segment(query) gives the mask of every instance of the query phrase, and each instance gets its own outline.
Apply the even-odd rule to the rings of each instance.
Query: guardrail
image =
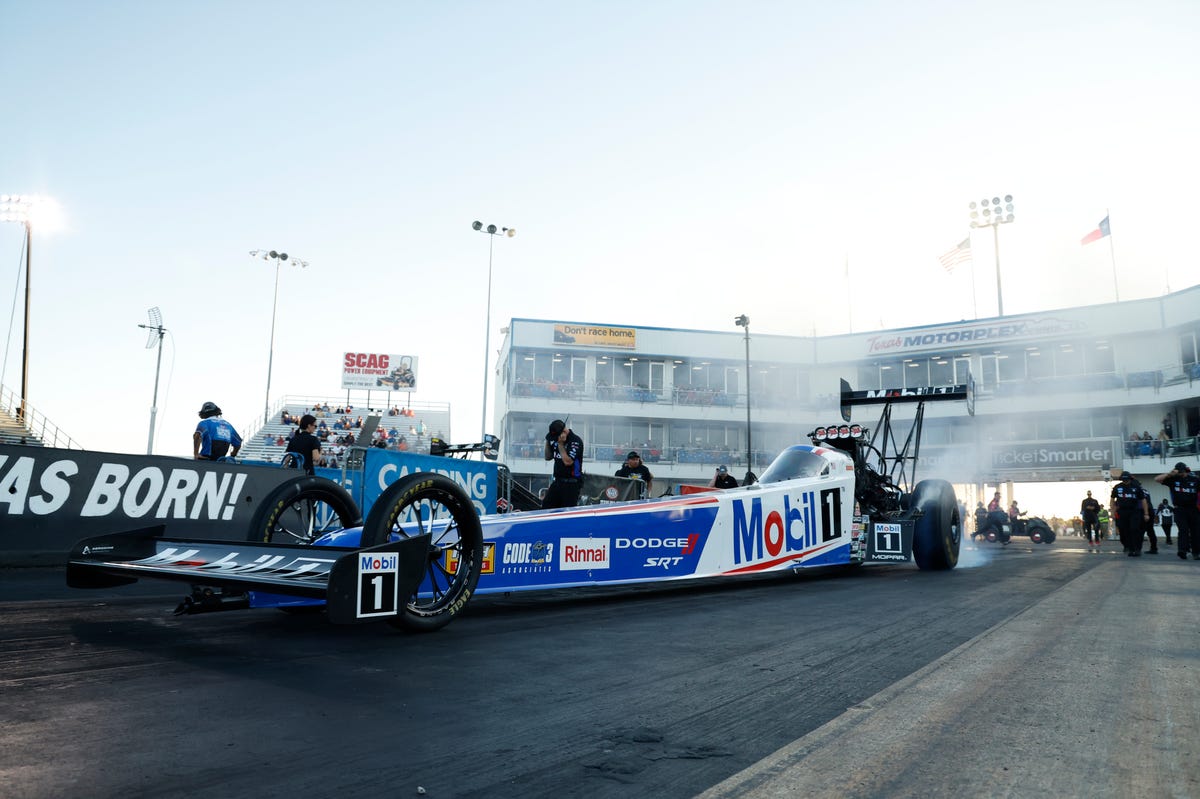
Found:
[[[0,385],[0,411],[10,418],[29,439],[14,441],[13,443],[29,445],[43,445],[58,448],[82,450],[82,446],[59,428],[29,403],[25,404],[23,419],[21,399],[16,393]],[[15,433],[20,438],[22,433]]]

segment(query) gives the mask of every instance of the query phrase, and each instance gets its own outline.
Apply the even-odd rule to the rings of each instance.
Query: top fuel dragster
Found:
[[[465,607],[473,594],[607,584],[612,585],[756,574],[810,567],[915,561],[922,570],[951,569],[957,564],[961,535],[958,505],[952,486],[944,480],[926,480],[907,488],[917,454],[925,401],[971,399],[968,386],[855,392],[842,380],[842,421],[810,432],[811,443],[785,448],[754,485],[657,499],[477,516],[465,492],[448,476],[412,473],[389,486],[361,521],[354,501],[338,483],[318,477],[299,477],[280,486],[262,504],[244,543],[166,538],[163,526],[81,540],[70,554],[67,578],[72,587],[114,586],[150,576],[223,589],[194,594],[180,607],[185,613],[227,607],[291,607],[327,603],[330,620],[341,623],[384,619],[401,628],[424,631],[443,627]],[[891,407],[896,402],[917,402],[916,418],[905,442],[898,447],[891,427]],[[875,431],[849,424],[852,405],[883,402],[884,410]],[[327,530],[314,529],[314,518],[333,518]]]

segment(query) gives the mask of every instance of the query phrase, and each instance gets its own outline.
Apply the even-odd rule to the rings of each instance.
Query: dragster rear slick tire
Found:
[[[415,472],[391,484],[374,503],[364,523],[361,544],[365,548],[385,543],[394,536],[406,538],[418,533],[432,533],[432,542],[427,555],[422,581],[398,616],[388,623],[398,628],[415,632],[431,632],[445,626],[464,609],[475,590],[481,573],[484,551],[482,528],[469,496],[451,479],[441,475]]]
[[[334,529],[358,526],[361,520],[361,512],[350,494],[340,485],[323,477],[301,476],[287,481],[275,489],[260,503],[249,526],[247,540],[260,543],[309,543],[322,532],[314,523],[325,519],[319,528]]]
[[[913,536],[913,558],[921,570],[945,570],[954,568],[958,561],[961,542],[962,523],[959,517],[958,503],[951,484],[943,480],[926,480],[917,484],[912,499],[912,509],[916,517]]]

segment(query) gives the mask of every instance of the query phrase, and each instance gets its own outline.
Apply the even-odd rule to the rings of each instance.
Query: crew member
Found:
[[[1142,488],[1134,481],[1131,473],[1123,471],[1120,476],[1120,481],[1112,490],[1110,500],[1110,513],[1116,520],[1120,537],[1126,554],[1135,557],[1141,555],[1144,521],[1150,517],[1150,509]]]
[[[1100,546],[1101,540],[1098,521],[1101,505],[1093,496],[1091,491],[1087,491],[1085,499],[1082,501],[1080,511],[1084,532],[1088,539],[1089,546]]]
[[[647,498],[650,494],[652,486],[653,476],[649,469],[643,463],[637,451],[629,451],[625,463],[615,472],[615,476],[636,479],[644,482],[640,495]]]
[[[324,464],[320,442],[315,434],[317,422],[313,414],[304,414],[300,420],[298,429],[289,442],[286,453],[294,453],[300,456],[303,469],[309,475],[314,475],[314,466]]]
[[[710,487],[721,488],[734,488],[738,487],[738,483],[735,477],[728,474],[728,468],[724,465],[719,465],[716,469],[713,477],[708,484]]]
[[[1149,537],[1150,547],[1147,554],[1158,554],[1158,539],[1154,527],[1154,508],[1151,495],[1147,489],[1135,480],[1143,495],[1145,507],[1150,513],[1144,518],[1143,531],[1143,537],[1138,537],[1139,549],[1145,536]]]
[[[1171,531],[1173,524],[1173,511],[1168,499],[1164,498],[1156,510],[1158,523],[1162,528],[1164,533],[1166,545],[1172,546]]]
[[[1001,493],[997,490],[987,507],[988,512],[996,511],[1001,509]]]
[[[547,508],[573,507],[578,504],[583,475],[583,440],[568,427],[563,420],[555,419],[550,423],[545,440],[544,459],[553,462],[553,480],[544,497],[542,507]]]
[[[1200,481],[1184,462],[1178,462],[1172,471],[1156,476],[1155,480],[1168,488],[1174,505],[1174,513],[1177,526],[1178,557],[1185,560],[1190,550],[1194,560],[1200,560],[1200,511],[1197,507],[1197,500],[1200,493]]]
[[[975,531],[972,537],[974,539],[983,536],[983,530],[985,530],[988,511],[986,509],[982,501],[978,501],[977,506],[974,512],[975,526]]]
[[[203,404],[198,414],[201,420],[193,435],[194,459],[218,460],[227,455],[235,458],[242,445],[242,439],[233,426],[221,417],[222,411],[215,403],[208,401]]]

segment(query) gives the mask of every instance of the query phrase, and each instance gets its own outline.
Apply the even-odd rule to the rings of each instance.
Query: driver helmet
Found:
[[[214,403],[210,401],[203,402],[203,404],[198,414],[201,419],[206,419],[213,416],[218,416],[222,414],[221,409]]]

